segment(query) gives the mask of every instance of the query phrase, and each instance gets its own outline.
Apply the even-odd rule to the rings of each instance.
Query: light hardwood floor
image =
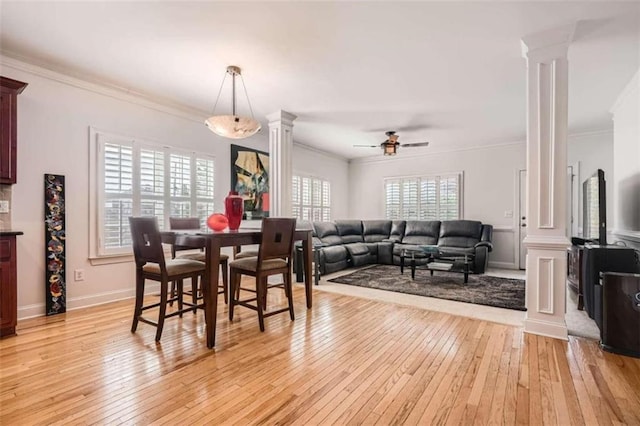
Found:
[[[221,302],[216,350],[206,350],[202,313],[167,320],[161,344],[154,344],[155,328],[141,323],[136,334],[129,333],[133,299],[70,312],[61,316],[20,321],[17,337],[0,340],[0,425],[46,424],[301,424],[550,424],[640,424],[640,360],[602,352],[594,341],[572,337],[568,342],[524,334],[520,328],[436,312],[318,291],[314,293],[314,309],[304,309],[304,291],[296,286],[296,321],[290,322],[287,313],[266,319],[266,332],[260,333],[255,312],[238,307],[234,323],[228,323],[226,306]],[[270,303],[282,300],[279,290],[269,294]]]

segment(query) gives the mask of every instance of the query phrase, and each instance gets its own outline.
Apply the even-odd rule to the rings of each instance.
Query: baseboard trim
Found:
[[[526,318],[524,322],[524,331],[528,333],[568,341],[568,330],[566,324],[560,324],[544,321],[538,319]]]
[[[67,311],[71,311],[126,299],[130,299],[135,297],[135,289],[130,289],[113,291],[96,294],[94,295],[71,298],[67,299]],[[46,315],[46,305],[42,303],[23,306],[18,308],[18,320],[22,320]],[[159,284],[153,283],[149,283],[145,285],[145,294],[157,293],[159,290]]]
[[[488,267],[492,268],[496,268],[505,269],[515,270],[519,269],[518,267],[515,263],[511,262],[488,262]]]

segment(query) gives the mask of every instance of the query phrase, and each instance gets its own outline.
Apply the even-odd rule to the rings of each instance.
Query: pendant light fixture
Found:
[[[241,73],[241,69],[236,66],[228,66],[214,107],[214,115],[206,120],[205,123],[210,130],[220,136],[232,139],[241,139],[249,137],[253,135],[261,129],[261,124],[253,118],[253,113],[244,82]],[[232,115],[215,115],[215,110],[221,94],[227,74],[232,76]],[[245,93],[251,114],[251,117],[244,117],[236,114],[236,77],[240,77]]]

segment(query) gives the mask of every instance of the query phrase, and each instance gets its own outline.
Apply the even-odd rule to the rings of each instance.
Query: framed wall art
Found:
[[[269,153],[231,144],[231,191],[236,191],[244,199],[244,214],[243,219],[252,220],[261,219],[269,216]]]

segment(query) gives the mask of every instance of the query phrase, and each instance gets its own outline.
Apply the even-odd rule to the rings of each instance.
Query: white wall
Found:
[[[348,218],[348,194],[349,164],[347,160],[294,142],[293,151],[293,174],[317,177],[331,182],[331,215],[332,219],[341,219]],[[294,141],[295,139],[295,121],[294,123]]]
[[[490,263],[494,266],[515,268],[518,232],[517,209],[518,204],[517,171],[525,168],[525,141],[517,143],[500,145],[476,149],[444,152],[436,152],[420,155],[412,155],[409,150],[395,157],[380,157],[352,161],[350,168],[349,191],[350,195],[349,212],[352,218],[379,219],[384,217],[384,178],[415,175],[427,175],[454,172],[463,172],[464,197],[463,202],[463,219],[477,220],[494,226],[494,250],[490,255]],[[506,217],[510,211],[512,217]]]
[[[640,71],[638,71],[620,95],[612,108],[614,127],[613,160],[614,173],[613,194],[614,205],[613,216],[613,232],[614,236],[640,248]]]
[[[18,286],[18,318],[45,314],[45,290],[43,179],[45,173],[63,174],[66,181],[66,250],[67,308],[71,309],[134,296],[134,267],[131,261],[94,266],[89,260],[89,126],[112,133],[132,136],[163,144],[215,155],[215,209],[223,212],[223,201],[228,192],[230,184],[230,141],[219,137],[210,132],[203,123],[204,118],[190,111],[174,109],[29,65],[10,62],[15,66],[3,64],[2,72],[3,76],[30,83],[18,99],[18,183],[12,187],[12,229],[25,232],[17,240]],[[296,168],[312,171],[317,175],[330,177],[336,198],[335,214],[346,215],[346,196],[347,162],[295,147],[294,162],[302,165]],[[233,142],[268,152],[268,132],[264,130],[251,138]],[[85,281],[73,282],[74,269],[85,269]]]

